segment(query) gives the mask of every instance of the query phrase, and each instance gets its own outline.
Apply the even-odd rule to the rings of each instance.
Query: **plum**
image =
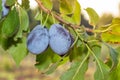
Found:
[[[34,54],[39,54],[46,50],[48,46],[49,42],[49,34],[47,28],[45,28],[41,25],[39,25],[35,26],[35,27],[30,33],[27,38],[27,47],[30,52]]]
[[[51,25],[51,26],[49,30],[50,41],[49,44],[52,50],[59,55],[63,55],[68,52],[68,51],[70,47],[72,42],[71,37],[69,33],[66,29],[61,26],[63,25],[58,24],[55,24]]]
[[[7,15],[9,12],[9,7],[4,4],[6,4],[6,0],[2,0],[2,15],[3,17]]]

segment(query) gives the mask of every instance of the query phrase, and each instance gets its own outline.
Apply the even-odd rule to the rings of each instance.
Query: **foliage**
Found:
[[[96,70],[94,74],[94,79],[97,80],[111,80],[115,79],[118,80],[119,78],[118,79],[119,76],[115,74],[120,74],[119,71],[120,64],[119,60],[119,54],[120,32],[120,18],[114,18],[110,24],[96,27],[99,20],[99,17],[95,10],[91,8],[87,8],[84,10],[88,13],[89,17],[89,21],[90,23],[93,27],[93,29],[90,29],[83,26],[80,26],[81,18],[80,19],[81,11],[81,7],[77,0],[51,0],[36,0],[39,6],[39,9],[35,17],[36,21],[39,21],[41,25],[45,25],[48,29],[53,24],[58,23],[62,24],[70,33],[74,41],[69,50],[66,54],[61,56],[57,54],[55,54],[49,46],[46,50],[46,51],[38,55],[36,55],[36,62],[35,66],[40,70],[46,73],[47,74],[49,74],[55,71],[59,66],[64,64],[67,63],[71,63],[71,65],[69,69],[59,78],[62,80],[84,80],[84,76],[88,68],[88,64],[90,64],[89,59],[90,61],[91,58],[95,60],[92,61],[96,63]],[[2,0],[0,0],[0,44],[4,49],[8,51],[15,61],[18,66],[22,60],[27,56],[29,52],[28,52],[26,44],[26,38],[29,33],[29,29],[31,32],[29,25],[30,25],[29,20],[29,16],[27,12],[28,10],[29,12],[29,0],[22,0],[22,4],[18,3],[17,0],[6,0],[6,5],[9,6],[10,11],[9,12],[6,16],[2,16],[2,11],[5,9],[2,9],[2,3],[1,5]],[[107,61],[104,60],[100,57],[102,53],[101,51],[102,49],[101,45],[106,45],[109,51],[107,54],[110,56],[107,56],[106,57]],[[86,33],[89,32],[93,33],[93,35],[90,35]],[[119,45],[117,46],[112,46],[112,44]],[[116,76],[116,78],[114,78],[114,74]],[[109,59],[107,59],[107,57],[109,57]]]

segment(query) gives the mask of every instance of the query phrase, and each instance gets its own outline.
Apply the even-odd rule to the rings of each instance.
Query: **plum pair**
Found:
[[[50,27],[49,32],[47,28],[45,28],[41,25],[37,25],[30,33],[27,38],[27,46],[29,51],[34,54],[39,54],[46,50],[48,46],[49,45],[54,52],[60,55],[63,55],[69,51],[67,50],[69,50],[72,43],[72,41],[71,37],[69,33],[66,29],[61,26],[63,25],[58,24],[54,24]]]

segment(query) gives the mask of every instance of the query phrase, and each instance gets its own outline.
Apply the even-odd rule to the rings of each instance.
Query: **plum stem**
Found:
[[[46,17],[46,18],[43,24],[43,28],[44,27],[48,19],[49,15],[48,13]]]
[[[40,13],[41,18],[40,23],[42,26],[43,22],[42,24],[43,17],[42,12],[43,14],[42,9]]]
[[[48,14],[52,15],[55,19],[64,24],[74,29],[79,28],[80,28],[80,25],[73,24],[68,22],[63,19],[61,18],[63,17],[58,16],[60,15],[56,13],[52,14],[54,13],[50,10],[44,7],[44,6],[40,0],[36,0],[36,1],[41,9],[43,11]],[[86,31],[89,32],[93,32],[91,33],[95,32],[93,30],[89,28],[85,28]]]

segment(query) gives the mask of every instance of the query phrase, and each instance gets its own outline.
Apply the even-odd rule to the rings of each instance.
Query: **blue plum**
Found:
[[[41,25],[37,25],[30,33],[27,38],[27,47],[30,52],[34,54],[39,54],[46,50],[48,46],[49,42],[49,34],[47,28],[43,28],[43,26]]]
[[[9,7],[7,7],[5,6],[6,2],[6,0],[2,0],[2,15],[3,17],[7,15],[9,12]]]
[[[68,52],[68,51],[70,47],[72,42],[71,37],[68,31],[59,24],[53,24],[49,30],[50,41],[49,44],[52,50],[56,53],[60,55],[63,55]]]

